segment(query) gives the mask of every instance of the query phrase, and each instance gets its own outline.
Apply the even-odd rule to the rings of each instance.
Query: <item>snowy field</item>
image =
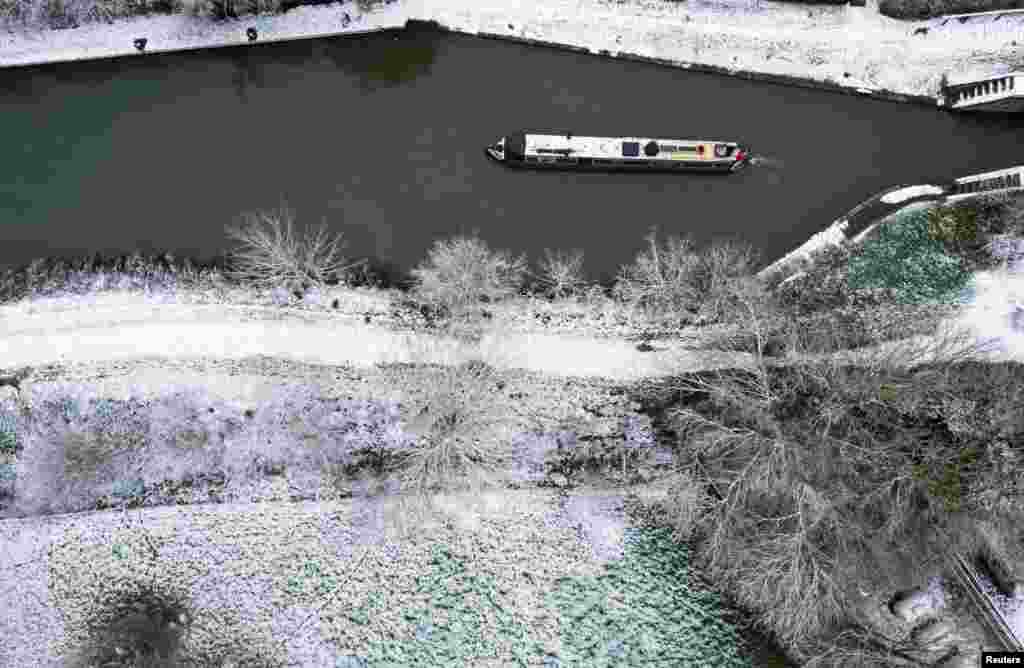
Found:
[[[885,89],[902,94],[935,96],[943,72],[953,81],[974,75],[1013,70],[1021,61],[1013,42],[1024,44],[1024,19],[1017,17],[938,25],[938,21],[902,22],[879,15],[876,0],[869,0],[866,7],[805,5],[746,0],[675,2],[652,0],[610,2],[606,0],[546,0],[541,3],[525,3],[520,0],[489,0],[485,3],[467,0],[403,0],[381,6],[364,15],[351,3],[299,8],[278,16],[249,17],[217,23],[182,15],[142,18],[34,34],[7,34],[0,42],[0,66],[135,54],[133,39],[146,36],[150,52],[247,43],[245,28],[256,27],[261,42],[401,27],[407,19],[433,20],[453,30],[524,37],[592,49],[715,66],[839,83],[852,88]],[[914,35],[915,28],[930,28],[926,34]],[[343,27],[346,13],[351,21]]]

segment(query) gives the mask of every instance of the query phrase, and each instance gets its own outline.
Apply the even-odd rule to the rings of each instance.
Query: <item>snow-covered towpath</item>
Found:
[[[236,359],[265,356],[316,364],[370,366],[381,363],[455,364],[479,358],[498,368],[521,369],[560,376],[603,377],[626,381],[742,362],[743,355],[703,353],[685,349],[680,343],[660,345],[652,352],[639,352],[632,341],[525,332],[504,332],[496,326],[475,345],[429,334],[400,332],[322,312],[299,312],[279,309],[222,305],[154,304],[141,295],[113,295],[90,299],[80,310],[27,303],[0,307],[0,359],[5,367],[160,358],[175,359]]]

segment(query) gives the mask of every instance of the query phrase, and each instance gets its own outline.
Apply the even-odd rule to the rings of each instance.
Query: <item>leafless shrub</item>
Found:
[[[697,289],[702,293],[701,316],[712,322],[721,321],[727,317],[736,298],[746,294],[750,292],[751,287],[757,283],[753,276],[754,270],[758,257],[757,251],[745,243],[733,240],[726,240],[713,243],[702,252],[702,272]]]
[[[699,479],[688,472],[682,471],[673,475],[669,494],[664,504],[664,515],[673,529],[675,538],[683,542],[688,542],[698,530],[713,505]]]
[[[578,250],[571,252],[559,251],[555,253],[546,248],[537,279],[545,294],[551,298],[558,299],[578,294],[586,284],[583,275],[583,252]]]
[[[757,254],[751,247],[736,241],[717,241],[704,249],[697,249],[691,240],[684,237],[670,237],[660,249],[656,239],[656,234],[653,230],[647,238],[649,247],[638,255],[634,263],[621,268],[613,293],[623,301],[641,306],[649,316],[659,319],[688,320],[697,317],[706,322],[717,322],[730,311],[727,307],[734,296],[736,283],[752,276]]]
[[[699,296],[695,290],[693,277],[698,272],[699,258],[689,238],[670,237],[661,249],[657,246],[656,233],[652,230],[647,239],[650,248],[638,255],[633,264],[621,268],[613,290],[615,296],[625,302],[637,304],[651,312],[658,311],[685,314],[695,312],[699,301]]]
[[[0,19],[3,23],[3,27],[9,31],[18,31],[39,28],[39,6],[31,0],[1,0],[0,5]]]
[[[466,315],[472,307],[482,302],[494,302],[517,294],[528,271],[525,257],[515,258],[506,252],[491,250],[483,240],[475,236],[469,237],[459,236],[448,240],[437,241],[428,253],[428,258],[411,272],[414,280],[413,296],[422,303],[445,309],[455,315]]]
[[[469,362],[460,365],[438,369],[439,377],[426,396],[411,397],[406,408],[409,417],[405,429],[416,439],[416,445],[402,463],[402,479],[422,492],[459,487],[465,482],[472,486],[491,484],[501,479],[500,471],[508,457],[506,449],[496,444],[504,442],[499,426],[509,421],[509,416],[497,415],[486,397],[492,390],[499,376],[494,368],[482,362]]]
[[[360,262],[346,264],[339,250],[344,245],[340,234],[332,239],[327,238],[326,225],[322,225],[315,235],[307,233],[299,237],[294,229],[294,220],[291,212],[283,206],[279,212],[260,212],[245,214],[242,224],[227,228],[227,235],[243,245],[231,254],[234,267],[229,273],[236,278],[264,288],[284,286],[290,289],[305,289],[326,285],[328,281],[344,279],[347,271]]]
[[[894,668],[926,668],[932,664],[915,657],[912,652],[916,649],[910,641],[896,643],[872,630],[856,626],[850,626],[840,631],[829,641],[809,644],[804,653],[810,657],[804,665],[808,668],[876,668],[880,666],[890,666]]]

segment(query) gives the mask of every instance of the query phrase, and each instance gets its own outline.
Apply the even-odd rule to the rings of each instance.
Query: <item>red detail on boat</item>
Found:
[[[744,152],[741,150],[737,152],[736,157],[736,161],[739,162],[743,161],[746,157]]]

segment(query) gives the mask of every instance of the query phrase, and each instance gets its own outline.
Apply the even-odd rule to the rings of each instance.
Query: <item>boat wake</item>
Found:
[[[784,163],[780,160],[766,156],[755,155],[750,158],[750,163],[752,166],[765,167],[780,169],[784,167]]]

